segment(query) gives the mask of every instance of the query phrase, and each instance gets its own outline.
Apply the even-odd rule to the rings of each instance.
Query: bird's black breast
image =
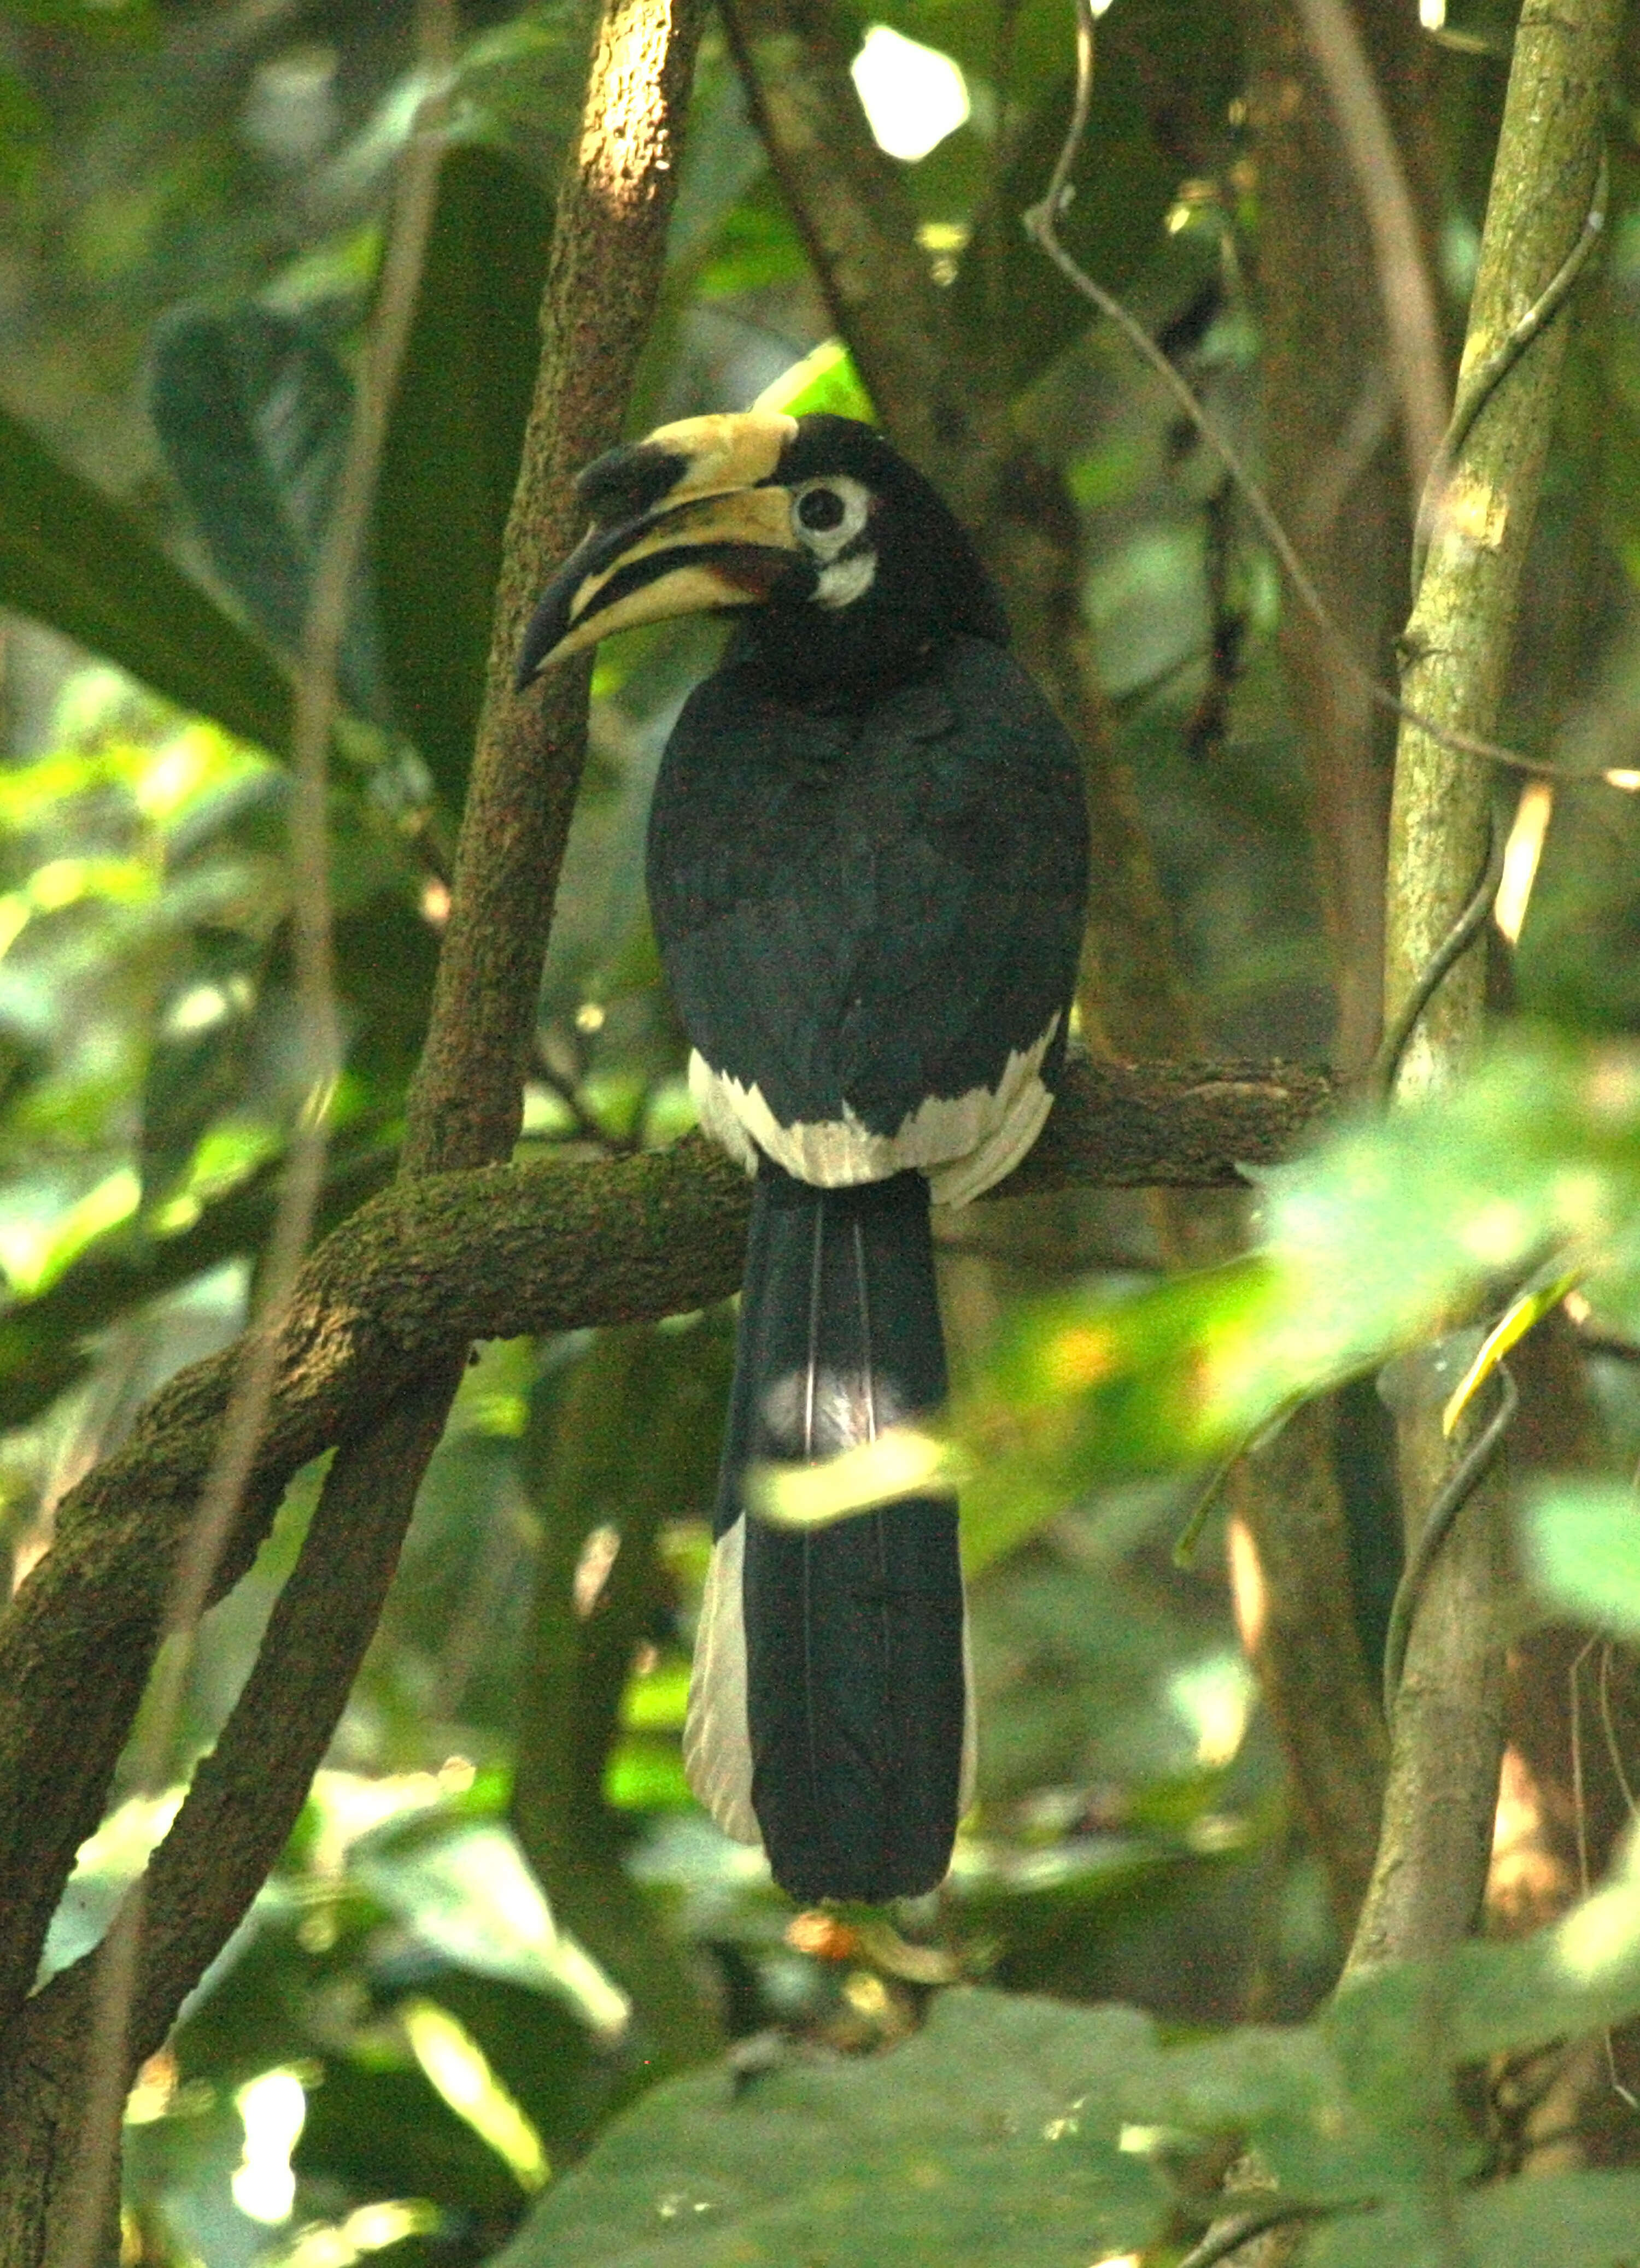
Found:
[[[1011,1054],[1036,1044],[1057,1012],[1062,1029],[1047,1071],[1056,1068],[1075,968],[1086,883],[1086,821],[1075,747],[1034,683],[1001,647],[961,637],[937,654],[926,675],[853,715],[827,715],[783,701],[760,666],[732,664],[703,682],[685,706],[662,761],[648,833],[648,884],[657,938],[686,1034],[713,1069],[759,1089],[780,1123],[838,1120],[847,1105],[868,1131],[891,1134],[923,1101],[994,1087]]]

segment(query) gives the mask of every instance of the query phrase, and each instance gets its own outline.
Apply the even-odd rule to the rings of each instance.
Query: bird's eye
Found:
[[[821,533],[833,529],[839,526],[846,516],[846,506],[844,499],[835,490],[824,486],[816,486],[804,492],[796,502],[796,515],[802,525],[811,532]]]

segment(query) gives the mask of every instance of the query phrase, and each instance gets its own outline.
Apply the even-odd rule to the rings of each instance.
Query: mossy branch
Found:
[[[1502,1598],[1506,1551],[1501,1491],[1495,1481],[1473,1497],[1430,1573],[1412,1634],[1393,1727],[1390,1782],[1376,1867],[1349,1963],[1437,1954],[1474,1927],[1485,1886],[1503,1739]],[[1495,732],[1514,636],[1521,583],[1555,416],[1566,332],[1564,314],[1542,332],[1481,409],[1434,509],[1432,542],[1404,643],[1407,704],[1438,726],[1489,739]],[[1519,19],[1464,357],[1466,372],[1482,364],[1547,286],[1577,239],[1595,190],[1622,10],[1622,0],[1526,0]],[[1491,825],[1492,783],[1486,767],[1404,721],[1398,745],[1387,895],[1386,1015],[1392,1020],[1473,891]],[[1405,1103],[1449,1086],[1477,1051],[1484,1014],[1484,952],[1471,952],[1438,990],[1404,1056],[1397,1095]],[[1402,1417],[1399,1428],[1404,1499],[1415,1527],[1452,1461],[1435,1399]]]
[[[568,549],[576,529],[573,471],[614,440],[657,297],[701,13],[700,0],[608,0],[595,43],[578,160],[565,170],[543,312],[543,360],[506,539],[488,682],[427,1045],[412,1093],[400,1196],[413,1204],[418,1177],[505,1160],[514,1143],[548,924],[584,750],[587,672],[564,672],[535,695],[515,696],[511,681],[520,622],[546,560]],[[227,1368],[183,1383],[145,1439],[159,1454],[128,1471],[118,1521],[143,1565],[119,1557],[100,1645],[88,1652],[35,1601],[0,1642],[20,1637],[26,1667],[0,1733],[0,1867],[19,1895],[0,1894],[0,2014],[12,2014],[0,2070],[0,2258],[32,2264],[52,2251],[83,2101],[86,2021],[100,1956],[90,1956],[25,2003],[47,1921],[78,1845],[93,1823],[146,1675],[159,1603],[204,1472],[200,1453],[219,1432]],[[465,1334],[442,1330],[336,1425],[336,1455],[310,1532],[243,1694],[149,1871],[142,1964],[129,2047],[131,2064],[159,2045],[183,1998],[236,1925],[287,1835],[350,1689],[465,1359]],[[311,1306],[311,1269],[282,1336],[277,1388],[218,1580],[241,1572],[283,1484],[277,1442],[297,1447],[288,1424],[324,1370],[330,1329]],[[75,1621],[70,1571],[88,1535],[71,1515],[47,1586]]]
[[[736,1286],[750,1195],[740,1172],[695,1137],[664,1152],[580,1164],[553,1162],[431,1176],[390,1189],[336,1230],[308,1263],[286,1330],[270,1417],[219,1584],[225,1591],[249,1565],[291,1476],[327,1448],[358,1439],[428,1365],[473,1339],[660,1318],[723,1298]],[[233,1350],[182,1372],[146,1406],[128,1440],[63,1502],[56,1542],[0,1622],[0,1966],[15,2007],[29,1987],[40,1940],[80,1842],[94,1825],[147,1668],[172,1554],[190,1515],[233,1376]],[[1073,1185],[1212,1187],[1233,1183],[1237,1167],[1286,1155],[1336,1097],[1326,1074],[1267,1064],[1121,1068],[1079,1063],[1033,1158],[1006,1186],[1008,1195]]]

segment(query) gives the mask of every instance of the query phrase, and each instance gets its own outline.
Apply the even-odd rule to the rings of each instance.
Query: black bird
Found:
[[[796,1898],[877,1900],[928,1890],[942,1880],[972,1778],[974,1746],[955,1499],[922,1495],[803,1531],[747,1515],[742,1484],[752,1462],[824,1458],[937,1407],[947,1389],[928,1204],[965,1203],[1012,1170],[1042,1128],[1063,1059],[1086,890],[1087,832],[1076,753],[1046,700],[1008,652],[1005,614],[971,541],[928,483],[868,426],[841,417],[752,413],[684,420],[600,458],[580,478],[593,527],[547,589],[524,640],[519,679],[617,629],[696,610],[743,609],[720,665],[690,696],[664,753],[648,830],[647,880],[655,932],[692,1053],[689,1075],[703,1127],[756,1175],[735,1373],[683,1751],[692,1786],[726,1831],[767,1849],[776,1880]]]

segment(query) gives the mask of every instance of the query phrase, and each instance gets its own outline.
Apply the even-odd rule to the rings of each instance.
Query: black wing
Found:
[[[705,681],[685,706],[663,760],[650,822],[647,878],[657,937],[686,1033],[713,1070],[758,1088],[782,1124],[841,1119],[846,1102],[869,1131],[891,1135],[923,1101],[995,1088],[1011,1054],[1031,1049],[1058,1014],[1061,1030],[1045,1071],[1057,1068],[1079,948],[1086,888],[1087,828],[1075,748],[1034,683],[1001,648],[962,637],[943,651],[928,676],[859,717],[824,717],[780,703],[752,666],[728,667]]]

